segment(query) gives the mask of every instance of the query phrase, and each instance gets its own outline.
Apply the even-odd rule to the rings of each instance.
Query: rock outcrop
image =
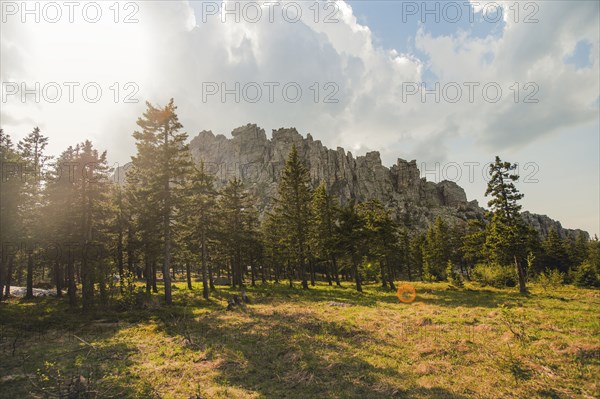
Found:
[[[579,234],[583,234],[588,239],[590,238],[588,232],[578,229],[569,229],[563,228],[560,222],[556,221],[545,215],[533,214],[528,211],[524,211],[521,215],[526,222],[535,230],[539,233],[541,237],[545,238],[551,230],[556,231],[560,238],[567,238],[576,239]]]
[[[258,207],[261,212],[270,209],[277,192],[278,180],[292,146],[296,146],[309,171],[312,183],[316,187],[321,181],[325,182],[330,191],[344,203],[353,200],[358,202],[377,198],[396,215],[397,220],[409,229],[424,230],[439,216],[451,223],[463,223],[471,219],[484,220],[485,210],[475,201],[468,201],[464,190],[453,181],[431,182],[421,177],[415,160],[409,161],[400,158],[390,169],[383,165],[379,153],[374,151],[355,157],[340,147],[329,149],[309,134],[305,138],[294,128],[272,130],[272,138],[268,139],[264,130],[253,123],[232,130],[232,138],[214,134],[210,131],[202,131],[190,141],[190,150],[196,163],[203,162],[207,172],[215,177],[216,188],[224,186],[233,177],[239,177],[258,200]],[[546,216],[522,212],[523,219],[545,238],[550,230],[555,229],[561,238],[576,237],[580,232],[589,237],[587,231],[564,229],[560,223]],[[130,163],[114,170],[113,181],[123,184]]]
[[[439,215],[445,219],[464,220],[483,217],[484,212],[475,201],[469,202],[463,189],[454,182],[448,181],[433,183],[421,178],[416,162],[400,159],[390,168],[383,165],[379,153],[375,151],[356,157],[342,148],[329,149],[309,134],[305,138],[293,128],[273,130],[271,139],[267,138],[264,130],[252,123],[233,130],[231,139],[204,130],[190,142],[190,149],[196,162],[203,162],[207,171],[216,177],[217,186],[225,185],[233,176],[240,177],[258,199],[260,210],[269,209],[277,192],[277,181],[292,146],[296,146],[307,167],[314,187],[323,180],[331,191],[345,203],[351,200],[359,202],[371,199],[378,199],[396,214],[397,218],[409,228],[424,229]]]

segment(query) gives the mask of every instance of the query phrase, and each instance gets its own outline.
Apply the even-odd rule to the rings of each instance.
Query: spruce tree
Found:
[[[326,267],[329,285],[332,285],[334,279],[337,286],[341,286],[337,266],[337,255],[335,250],[339,239],[335,233],[334,224],[336,215],[335,214],[336,210],[334,206],[332,196],[328,193],[324,182],[321,183],[314,192],[311,206],[312,210],[311,229],[311,247],[312,251],[317,258],[329,265]]]
[[[397,230],[397,226],[386,209],[380,201],[375,199],[364,202],[357,205],[356,209],[364,227],[365,240],[370,244],[367,247],[369,253],[374,260],[378,261],[380,265],[382,284],[385,288],[389,283],[389,287],[394,290],[395,271],[393,267],[393,260],[394,255],[399,253]]]
[[[203,286],[203,295],[205,299],[209,299],[210,286],[209,281],[213,276],[209,275],[208,264],[208,246],[210,241],[214,236],[216,194],[213,184],[214,178],[206,173],[203,162],[199,167],[193,167],[188,181],[186,187],[186,200],[184,208],[185,218],[186,240],[191,250],[196,253],[201,265],[201,270]]]
[[[433,224],[427,231],[423,254],[424,258],[423,266],[425,279],[438,281],[443,280],[447,262],[451,257],[451,252],[449,244],[450,239],[449,228],[442,218],[438,216]]]
[[[467,278],[470,278],[470,272],[476,264],[485,261],[485,256],[484,247],[486,238],[485,235],[485,225],[482,221],[476,220],[469,220],[466,233],[463,235],[461,240],[462,244],[462,248],[463,260],[466,265]]]
[[[1,174],[0,191],[0,295],[0,302],[6,293],[7,297],[10,293],[10,287],[12,276],[15,257],[18,249],[18,243],[16,239],[19,235],[22,228],[22,219],[19,213],[22,200],[23,190],[22,180],[20,176],[19,169],[22,164],[20,156],[15,149],[10,136],[0,129],[0,170]]]
[[[543,260],[545,269],[557,269],[561,272],[565,273],[568,272],[569,266],[569,245],[568,241],[561,239],[555,229],[550,229],[546,238],[542,243],[542,248],[544,252]]]
[[[355,279],[357,291],[362,292],[361,272],[359,269],[359,264],[365,251],[366,239],[364,221],[357,212],[353,201],[341,208],[338,229],[338,233],[340,236],[340,247],[349,255],[352,266],[352,273]]]
[[[280,179],[278,190],[278,197],[276,201],[274,212],[279,215],[284,226],[283,232],[289,247],[292,262],[297,266],[303,288],[308,290],[308,283],[306,273],[307,248],[310,218],[311,193],[309,173],[298,153],[297,148],[293,145]]]
[[[81,171],[76,170],[80,149],[80,145],[68,147],[58,158],[51,178],[46,187],[46,194],[48,199],[47,212],[51,217],[49,233],[60,246],[60,256],[55,267],[55,277],[57,281],[57,292],[61,292],[60,281],[65,279],[67,286],[67,292],[70,306],[75,307],[77,303],[76,291],[77,287],[75,263],[79,260],[80,249],[78,244],[81,240],[78,233],[81,219],[79,214],[81,201],[76,178],[80,175]]]
[[[90,141],[87,140],[80,145],[81,150],[78,159],[80,175],[76,178],[80,200],[80,240],[83,250],[81,268],[82,290],[82,302],[84,310],[91,308],[94,304],[94,285],[98,283],[103,304],[107,303],[107,281],[110,271],[104,258],[108,233],[108,225],[110,216],[110,210],[108,206],[108,170],[106,152],[99,153]]]
[[[502,161],[497,155],[495,161],[490,167],[489,173],[490,177],[485,195],[491,195],[492,199],[488,203],[490,210],[487,217],[491,219],[487,229],[486,246],[490,260],[499,264],[507,264],[512,261],[514,263],[519,283],[519,289],[522,294],[527,293],[525,268],[523,264],[527,251],[528,229],[520,214],[521,206],[518,202],[525,196],[518,191],[514,184],[520,177],[513,173],[518,165]]]
[[[36,246],[40,239],[40,232],[37,228],[41,216],[40,211],[43,205],[42,188],[42,173],[47,162],[51,157],[45,155],[45,149],[48,143],[48,138],[42,135],[40,130],[37,126],[33,131],[24,138],[18,144],[18,151],[23,163],[23,184],[24,193],[23,200],[21,204],[21,214],[23,222],[23,237],[26,248],[24,248],[27,255],[27,259],[26,298],[33,298],[33,293],[34,258],[36,254]]]
[[[218,237],[223,251],[226,255],[231,266],[232,282],[234,287],[238,286],[242,288],[244,284],[246,252],[247,253],[249,237],[256,233],[253,229],[252,215],[253,211],[253,200],[243,186],[241,180],[236,177],[231,180],[228,185],[221,190],[218,205],[218,212],[219,230]]]
[[[189,148],[187,144],[187,133],[180,133],[182,126],[178,119],[173,98],[165,107],[156,107],[147,102],[147,109],[137,123],[141,130],[134,132],[133,136],[136,140],[137,155],[132,158],[134,169],[141,169],[138,173],[149,182],[148,187],[157,204],[156,213],[161,219],[162,237],[163,248],[162,252],[163,264],[162,270],[166,304],[172,304],[171,269],[171,259],[173,242],[172,229],[172,223],[181,205],[181,192],[185,175],[190,166]]]

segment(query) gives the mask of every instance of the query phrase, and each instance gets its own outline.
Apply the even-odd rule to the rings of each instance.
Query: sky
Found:
[[[204,129],[229,136],[233,128],[253,122],[267,130],[293,126],[304,135],[310,133],[330,148],[343,147],[357,156],[376,149],[388,167],[399,159],[416,160],[423,176],[432,181],[453,180],[464,188],[468,197],[485,206],[486,166],[496,155],[519,165],[519,190],[524,193],[523,208],[561,221],[564,227],[585,229],[592,234],[600,234],[600,3],[593,1],[451,2],[367,1],[202,2],[198,1],[48,2],[1,1],[0,50],[0,126],[17,141],[37,126],[50,138],[49,152],[55,154],[89,137],[99,149],[106,149],[111,163],[123,165],[136,150],[132,134],[147,101],[161,106],[174,97],[184,129],[192,137]]]

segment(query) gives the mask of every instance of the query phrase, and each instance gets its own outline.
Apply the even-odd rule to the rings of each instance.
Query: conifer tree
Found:
[[[253,211],[253,199],[244,188],[240,179],[234,177],[227,186],[221,190],[218,203],[219,221],[219,230],[218,237],[224,252],[228,255],[228,259],[231,267],[232,281],[234,287],[238,285],[241,289],[244,285],[245,265],[245,251],[247,253],[249,238],[252,234],[257,234],[253,229],[252,215]]]
[[[487,229],[486,246],[490,261],[502,264],[507,264],[512,261],[514,263],[519,283],[519,288],[522,295],[527,293],[525,268],[523,264],[527,251],[527,244],[529,232],[520,214],[521,206],[518,202],[524,195],[518,191],[514,184],[520,177],[513,173],[517,166],[508,162],[504,162],[497,156],[489,171],[490,178],[485,195],[491,195],[492,199],[488,203],[490,210],[487,217],[491,219]]]
[[[308,283],[306,273],[307,248],[310,218],[311,193],[309,173],[299,155],[296,146],[293,145],[280,179],[278,190],[278,196],[274,211],[279,217],[284,226],[282,232],[289,247],[292,262],[296,265],[304,289],[308,289]]]
[[[23,163],[23,184],[24,193],[23,200],[21,204],[21,215],[23,222],[23,237],[26,248],[24,248],[27,255],[27,261],[26,298],[33,298],[33,286],[34,258],[36,254],[36,245],[40,240],[40,231],[36,228],[37,224],[41,217],[40,212],[42,205],[43,198],[42,194],[42,173],[47,162],[51,157],[45,155],[45,149],[48,143],[48,138],[42,135],[40,129],[37,127],[18,143],[18,151]]]
[[[23,188],[22,180],[19,171],[19,169],[22,164],[20,156],[15,149],[10,136],[0,129],[0,206],[0,252],[0,301],[3,299],[6,286],[6,296],[9,296],[15,256],[18,249],[18,243],[16,239],[19,235],[22,220],[19,215],[19,206],[22,200]]]
[[[155,198],[157,206],[155,213],[161,217],[162,237],[162,257],[163,265],[162,270],[165,294],[165,303],[172,304],[171,271],[171,259],[173,242],[172,225],[174,219],[181,204],[181,191],[186,173],[190,166],[189,148],[186,142],[188,133],[180,133],[182,126],[178,119],[173,98],[166,106],[157,108],[147,102],[147,109],[137,123],[141,130],[134,132],[138,154],[132,158],[134,170],[139,168],[139,174],[149,182],[148,188],[152,191],[151,195]]]
[[[188,181],[186,187],[186,200],[184,208],[185,218],[186,240],[191,250],[197,254],[201,265],[201,271],[203,286],[203,295],[205,299],[209,299],[210,287],[209,281],[213,275],[209,275],[208,264],[208,246],[210,241],[214,236],[216,193],[213,186],[214,178],[206,173],[203,162],[199,167],[193,167]]]
[[[469,220],[466,232],[462,237],[462,247],[463,259],[466,264],[466,270],[467,278],[470,278],[470,271],[476,264],[484,261],[485,259],[484,247],[486,238],[485,235],[485,225],[482,221],[476,220]]]
[[[358,204],[356,208],[359,216],[362,220],[362,224],[364,228],[365,239],[369,242],[368,251],[372,257],[378,261],[380,265],[382,283],[385,288],[388,284],[391,289],[395,289],[394,281],[395,275],[392,263],[393,256],[399,252],[397,232],[397,227],[390,215],[379,200],[370,200],[365,202]]]
[[[78,159],[80,175],[76,178],[80,200],[80,238],[83,250],[81,268],[82,290],[82,302],[84,310],[91,308],[94,303],[94,285],[98,283],[103,304],[107,303],[107,280],[110,270],[106,267],[107,263],[104,258],[106,251],[106,246],[110,213],[108,206],[108,170],[106,152],[100,153],[95,149],[90,141],[86,141],[80,145],[81,150]]]
[[[427,231],[423,254],[424,258],[423,266],[424,272],[424,278],[428,280],[443,280],[447,262],[451,257],[451,253],[449,245],[449,238],[450,238],[448,225],[444,222],[442,218],[438,216],[432,226]]]
[[[323,181],[314,192],[311,206],[312,210],[311,229],[311,248],[315,256],[328,265],[326,267],[329,285],[332,285],[333,279],[338,287],[340,285],[339,273],[337,269],[337,255],[335,250],[339,239],[335,233],[334,224],[336,215],[335,214],[336,210],[333,204],[332,196],[327,193],[326,184]]]
[[[568,272],[569,266],[569,256],[568,252],[569,248],[569,243],[565,240],[561,239],[555,229],[550,229],[546,238],[542,243],[542,248],[544,252],[544,269],[557,269],[562,273]]]
[[[348,204],[341,208],[338,229],[338,233],[340,236],[340,246],[345,252],[349,254],[352,266],[352,272],[355,279],[357,291],[362,292],[362,285],[361,276],[359,268],[359,264],[365,250],[365,228],[363,220],[356,211],[356,207],[352,201]]]
[[[425,279],[424,272],[424,267],[423,254],[425,243],[425,235],[417,233],[412,236],[409,240],[409,261],[412,267],[412,268],[421,279]]]
[[[79,209],[81,203],[78,190],[76,177],[80,175],[81,171],[76,170],[80,149],[80,145],[68,147],[58,158],[51,178],[46,187],[46,194],[48,199],[47,212],[51,217],[49,233],[58,244],[60,254],[55,265],[55,276],[57,283],[57,292],[61,291],[60,281],[65,279],[67,286],[67,293],[71,308],[77,305],[76,291],[77,287],[76,276],[76,263],[79,259],[78,245],[80,238],[78,234],[80,224]]]

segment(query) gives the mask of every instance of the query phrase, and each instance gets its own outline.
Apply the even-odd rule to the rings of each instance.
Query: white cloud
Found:
[[[115,24],[108,20],[97,26],[83,23],[61,25],[8,23],[2,25],[2,80],[16,79],[48,81],[60,80],[98,81],[107,86],[114,82],[134,81],[139,87],[140,104],[115,104],[109,100],[98,104],[3,104],[3,123],[7,131],[23,135],[31,130],[29,123],[15,123],[29,118],[38,121],[61,149],[90,135],[117,160],[124,162],[134,149],[131,134],[146,99],[161,105],[174,96],[185,128],[192,136],[204,128],[226,134],[239,125],[254,121],[266,129],[293,126],[333,147],[381,150],[385,162],[390,163],[397,156],[429,160],[445,160],[454,140],[466,140],[484,145],[486,150],[499,150],[528,144],[573,127],[598,123],[598,75],[599,61],[598,2],[538,2],[537,24],[528,24],[514,20],[514,15],[504,12],[505,26],[501,34],[482,38],[458,31],[451,35],[436,36],[422,28],[415,34],[415,46],[427,59],[378,46],[370,28],[359,23],[348,3],[336,1],[338,23],[314,23],[314,3],[302,1],[302,20],[291,24],[282,17],[281,6],[274,10],[275,21],[270,23],[266,6],[258,23],[235,22],[230,15],[224,24],[219,16],[202,17],[200,3],[147,1],[139,3],[139,24]],[[426,67],[437,76],[442,85],[456,81],[463,89],[463,98],[456,103],[433,103],[430,95],[424,105],[417,94],[402,102],[403,83],[422,81]],[[213,82],[231,87],[256,82],[262,89],[262,100],[255,104],[228,95],[224,103],[217,94],[203,102],[203,85]],[[562,61],[583,38],[592,44],[591,68],[578,70]],[[485,102],[481,96],[481,85],[496,81],[504,91],[499,103]],[[301,100],[293,104],[283,99],[282,86],[295,81],[303,90]],[[523,104],[527,81],[538,85],[538,104]],[[470,104],[464,82],[480,82],[474,102]],[[269,103],[267,82],[278,82],[273,103]],[[511,85],[520,82],[520,102],[515,104]],[[337,103],[322,102],[336,88]],[[332,11],[321,4],[320,21]],[[313,101],[315,87],[319,86],[319,102]],[[515,2],[501,2],[506,8]]]

